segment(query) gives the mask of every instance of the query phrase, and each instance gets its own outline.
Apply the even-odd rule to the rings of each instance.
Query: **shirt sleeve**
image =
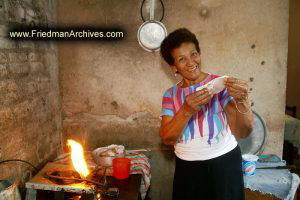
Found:
[[[233,100],[233,97],[228,95],[228,93],[227,89],[224,89],[223,91],[219,93],[220,97],[219,96],[221,107],[222,105],[223,111],[230,100]]]
[[[166,91],[163,96],[162,103],[162,108],[161,117],[166,115],[169,116],[174,116],[174,109],[173,100],[171,94],[170,89]]]

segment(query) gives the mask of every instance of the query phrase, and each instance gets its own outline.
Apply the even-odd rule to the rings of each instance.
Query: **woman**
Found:
[[[244,194],[241,152],[235,137],[244,138],[248,136],[251,132],[253,127],[253,117],[248,100],[248,87],[247,82],[231,77],[226,77],[223,81],[226,88],[219,93],[214,94],[206,88],[196,91],[199,87],[218,77],[217,75],[209,74],[202,71],[201,68],[200,47],[195,35],[185,28],[181,28],[176,30],[168,35],[161,44],[161,54],[164,59],[171,67],[175,74],[179,74],[182,78],[182,80],[164,93],[162,105],[162,120],[160,133],[163,143],[173,145],[175,150],[176,162],[173,186],[173,199],[224,200],[240,200],[244,199]]]

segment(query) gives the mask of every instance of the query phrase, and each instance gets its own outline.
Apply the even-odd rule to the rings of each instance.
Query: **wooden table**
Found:
[[[119,180],[112,177],[108,177],[107,179],[108,181],[108,185],[112,187],[117,187],[119,190],[120,191],[119,200],[138,200],[140,194],[139,193],[140,186],[141,182],[141,179],[142,175],[140,174],[131,174],[128,179],[123,180]]]

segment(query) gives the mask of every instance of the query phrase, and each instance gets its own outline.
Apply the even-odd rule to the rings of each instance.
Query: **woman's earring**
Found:
[[[176,77],[177,77],[178,71],[176,71],[174,75]]]

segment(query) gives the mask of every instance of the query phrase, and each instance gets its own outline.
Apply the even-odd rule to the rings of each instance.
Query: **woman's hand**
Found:
[[[224,79],[224,84],[228,91],[228,94],[234,98],[235,102],[230,101],[225,108],[225,111],[230,128],[232,132],[236,137],[241,138],[246,138],[252,132],[254,124],[253,112],[251,112],[251,107],[249,103],[248,96],[248,85],[247,81],[241,80],[232,77],[228,77]]]
[[[243,102],[247,100],[248,98],[248,85],[247,81],[242,80],[232,77],[228,77],[224,79],[224,84],[228,91],[228,94],[233,97],[236,101]]]
[[[199,111],[204,104],[208,103],[211,99],[213,95],[206,89],[208,88],[204,88],[204,89],[197,91],[191,94],[187,95],[185,101],[183,105],[184,112],[190,115],[194,113]]]

